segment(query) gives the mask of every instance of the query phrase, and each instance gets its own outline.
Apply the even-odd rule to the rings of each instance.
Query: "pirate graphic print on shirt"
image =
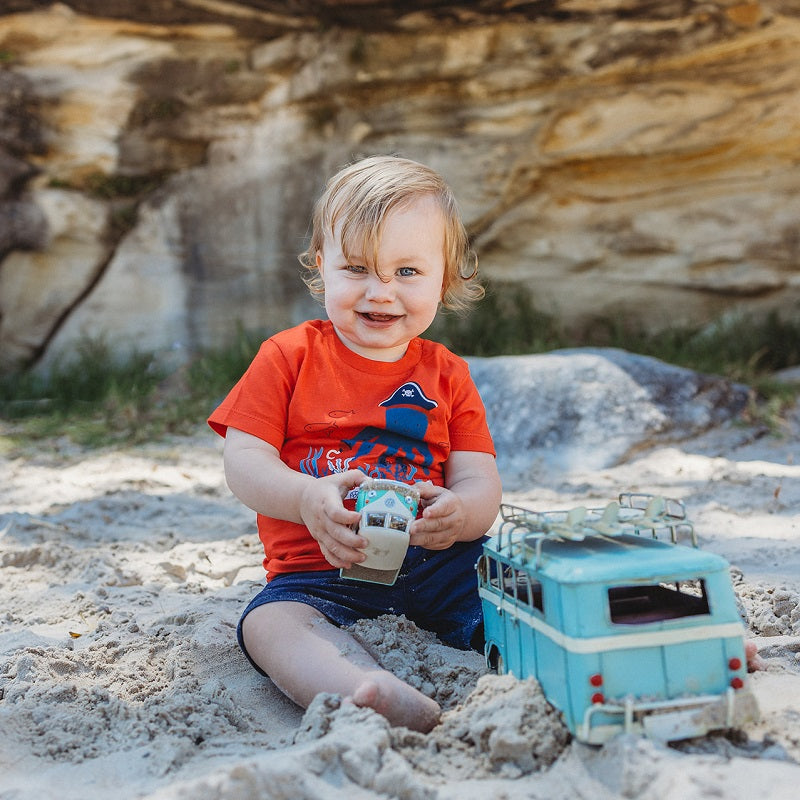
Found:
[[[407,483],[429,479],[434,457],[430,446],[425,438],[429,425],[428,413],[438,407],[438,403],[429,397],[417,382],[411,381],[402,384],[377,406],[385,409],[383,424],[363,427],[356,433],[341,440],[341,449],[329,449],[326,455],[324,467],[320,462],[322,448],[312,449],[299,465],[300,471],[319,477],[324,474],[358,468],[370,477],[389,478]],[[327,426],[323,423],[319,427],[331,433],[339,429],[336,425]],[[328,416],[333,417],[336,412],[329,412]],[[306,430],[317,426],[306,425]]]

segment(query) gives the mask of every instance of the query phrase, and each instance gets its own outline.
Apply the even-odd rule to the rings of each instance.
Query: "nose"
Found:
[[[368,282],[365,294],[367,299],[373,302],[392,302],[395,297],[395,281],[389,278],[382,277],[372,271],[369,276]]]

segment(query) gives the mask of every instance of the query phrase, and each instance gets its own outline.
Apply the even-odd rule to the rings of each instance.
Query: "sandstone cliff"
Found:
[[[539,306],[568,320],[617,313],[640,318],[655,330],[674,322],[703,322],[735,310],[796,312],[800,295],[800,3],[790,0],[759,3],[626,0],[552,0],[548,2],[332,2],[83,1],[55,4],[6,0],[0,20],[0,369],[63,358],[81,336],[105,336],[122,353],[134,348],[181,355],[230,335],[237,325],[280,327],[318,313],[299,279],[295,255],[303,248],[311,205],[329,174],[357,155],[392,151],[428,162],[446,175],[459,196],[486,277],[518,282],[532,290]]]

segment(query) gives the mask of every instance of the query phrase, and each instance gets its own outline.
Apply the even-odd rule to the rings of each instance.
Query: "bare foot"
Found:
[[[753,641],[745,641],[745,653],[748,672],[753,672],[759,670],[764,669],[765,665],[758,653],[758,649],[756,643]]]
[[[378,674],[375,678],[364,681],[347,700],[360,707],[368,707],[387,718],[392,726],[402,726],[424,733],[429,732],[439,721],[441,710],[436,702],[389,673],[385,676]]]

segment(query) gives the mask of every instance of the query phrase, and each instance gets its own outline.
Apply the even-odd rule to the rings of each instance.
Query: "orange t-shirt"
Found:
[[[482,403],[465,362],[438,343],[418,338],[411,341],[403,358],[395,362],[373,361],[350,351],[339,339],[329,321],[309,321],[266,340],[246,372],[207,421],[214,431],[224,436],[228,427],[239,429],[273,445],[289,468],[317,477],[357,468],[369,476],[389,478],[409,483],[430,480],[437,485],[444,485],[444,466],[451,451],[477,451],[495,454]],[[284,572],[332,569],[305,526],[257,514],[258,531],[265,550],[264,565],[269,578]]]

